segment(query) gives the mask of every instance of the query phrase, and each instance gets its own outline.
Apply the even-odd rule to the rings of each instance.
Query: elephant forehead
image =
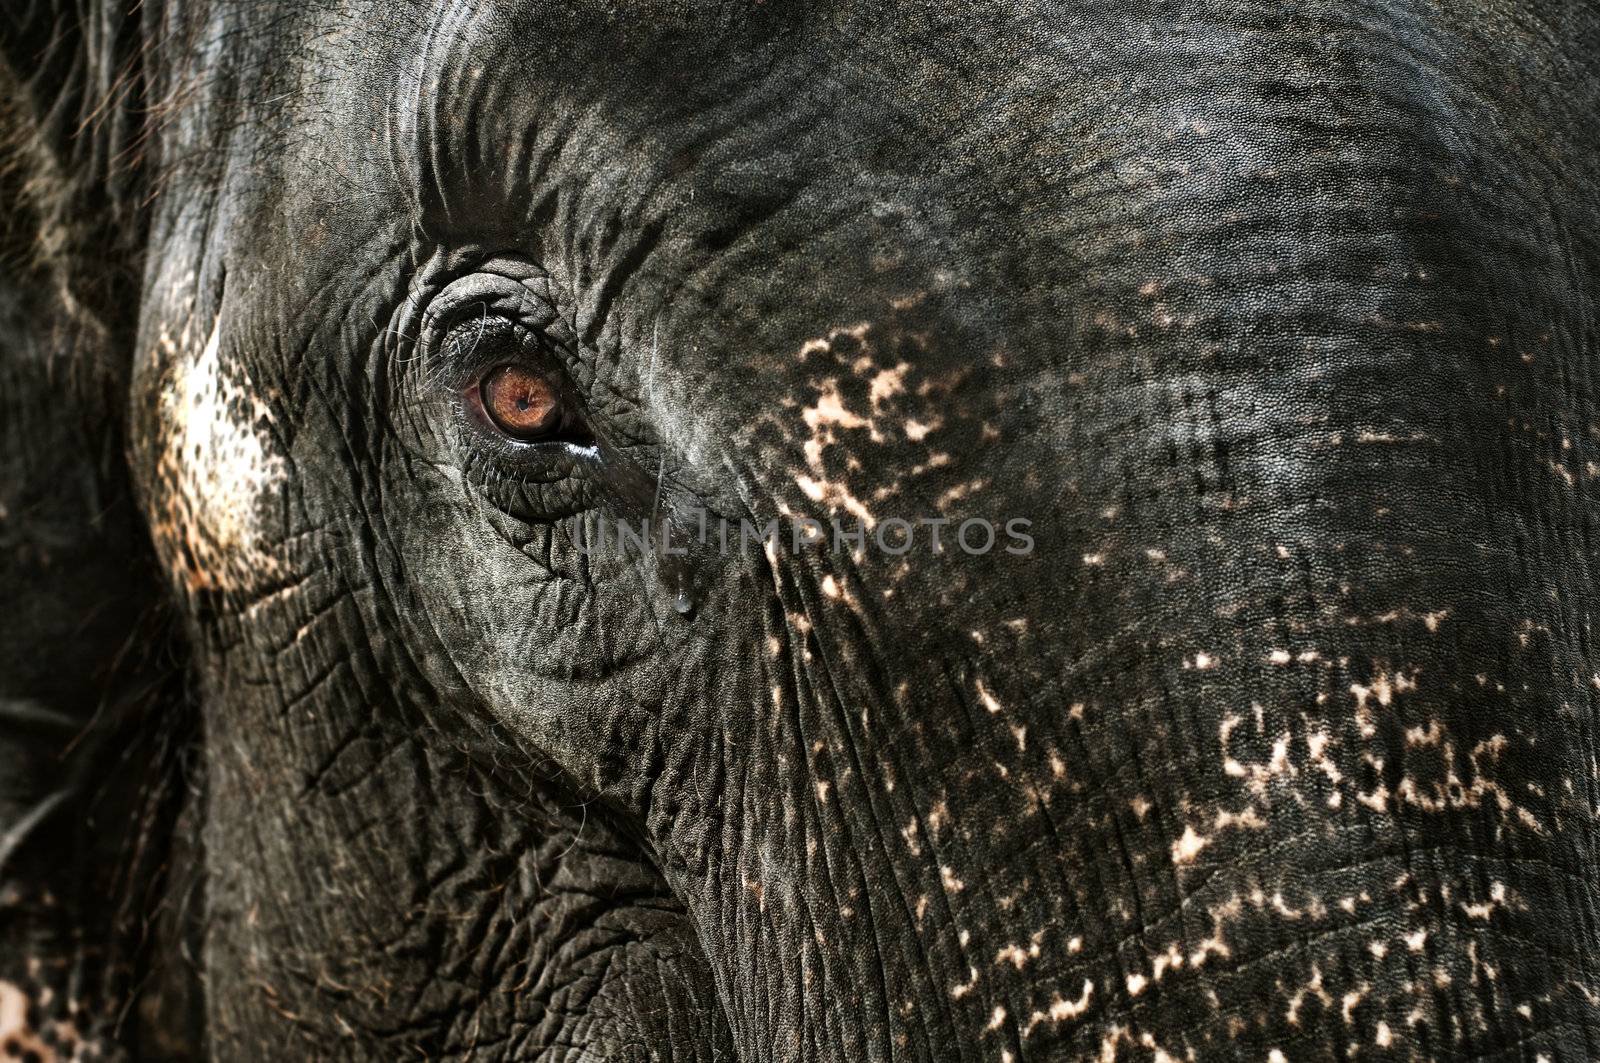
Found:
[[[161,328],[154,358],[159,367],[154,400],[153,490],[148,492],[156,541],[169,571],[191,590],[249,591],[277,578],[280,566],[270,547],[266,517],[287,483],[287,466],[272,437],[273,414],[268,406],[233,376],[221,353],[223,329],[221,314],[213,319],[202,342],[192,314],[174,331],[171,325]]]

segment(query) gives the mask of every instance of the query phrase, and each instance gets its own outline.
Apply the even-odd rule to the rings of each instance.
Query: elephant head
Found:
[[[1600,497],[1596,286],[1600,271],[1600,15],[1587,3],[1103,2],[457,2],[34,1],[2,33],[5,104],[3,559],[9,636],[0,733],[0,1047],[48,1059],[92,1056],[792,1060],[1585,1058],[1600,1037],[1593,541]]]

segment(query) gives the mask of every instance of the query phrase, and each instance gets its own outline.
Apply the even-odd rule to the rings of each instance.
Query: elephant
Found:
[[[0,614],[0,1059],[1058,1060],[1588,1059],[1600,1056],[1600,691],[1595,546],[1600,510],[1600,9],[1585,0],[299,0],[13,0],[0,25]]]

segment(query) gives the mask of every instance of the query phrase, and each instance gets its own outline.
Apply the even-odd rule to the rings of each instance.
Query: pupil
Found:
[[[515,366],[500,366],[483,380],[480,394],[485,409],[493,423],[503,432],[516,438],[526,440],[549,434],[558,418],[559,403],[550,383],[535,373]]]

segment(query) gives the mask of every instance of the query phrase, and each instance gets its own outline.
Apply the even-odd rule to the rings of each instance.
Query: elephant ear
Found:
[[[0,20],[0,1058],[74,1059],[82,1052],[161,1058],[191,1054],[183,1038],[194,999],[162,951],[176,951],[173,935],[149,913],[177,905],[182,888],[167,871],[181,795],[176,768],[186,729],[180,670],[166,632],[159,578],[132,493],[124,437],[141,257],[139,145],[142,107],[138,4],[22,1]],[[176,1040],[157,1040],[158,1027],[178,1031]]]

